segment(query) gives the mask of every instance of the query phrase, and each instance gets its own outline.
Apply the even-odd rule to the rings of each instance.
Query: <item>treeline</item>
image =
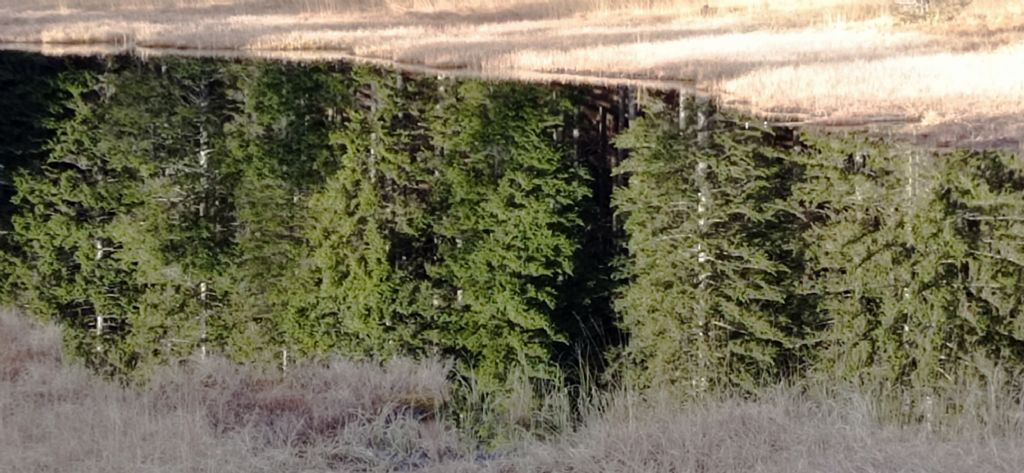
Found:
[[[938,390],[962,386],[968,380],[993,381],[1024,367],[1024,159],[1011,153],[962,151],[935,154],[860,137],[793,135],[790,130],[768,129],[689,101],[678,111],[655,104],[618,143],[633,152],[619,172],[630,175],[629,186],[617,192],[616,208],[625,219],[629,253],[624,268],[629,278],[618,301],[622,324],[632,335],[626,351],[631,364],[628,375],[641,385],[668,384],[695,395],[715,389],[753,389],[764,384],[808,376],[910,393],[909,399],[923,400]]]
[[[580,215],[590,203],[588,172],[575,157],[564,130],[575,116],[565,93],[521,84],[419,79],[366,67],[231,63],[208,60],[141,61],[114,57],[105,64],[68,70],[57,79],[63,95],[41,160],[15,174],[13,237],[17,251],[6,288],[32,313],[57,319],[70,329],[76,350],[94,367],[116,374],[142,372],[158,363],[216,352],[237,360],[275,362],[329,353],[382,360],[398,355],[455,357],[486,388],[500,385],[514,369],[533,379],[554,379],[559,372],[554,349],[569,342],[571,319],[580,307],[566,307],[562,288],[574,282],[574,270],[585,232]]]
[[[605,127],[580,111],[590,99],[583,88],[411,77],[370,67],[172,59],[153,61],[112,58],[48,75],[44,113],[30,116],[32,134],[19,133],[16,120],[0,122],[8,143],[20,143],[18,166],[6,166],[3,254],[6,296],[33,313],[63,322],[75,351],[96,369],[119,375],[143,373],[157,364],[215,352],[240,361],[269,363],[328,354],[383,359],[398,355],[452,357],[488,391],[512,379],[557,380],[581,364],[601,363],[638,386],[670,385],[686,395],[733,389],[752,390],[767,383],[809,376],[924,392],[1024,365],[1024,161],[1011,153],[962,151],[937,155],[857,136],[823,137],[765,126],[694,100],[649,99],[615,146],[629,154],[611,176],[604,149],[581,142]]]

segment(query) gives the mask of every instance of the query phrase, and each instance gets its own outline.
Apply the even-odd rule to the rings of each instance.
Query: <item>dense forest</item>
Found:
[[[47,59],[24,54],[0,54],[0,254],[3,300],[65,326],[69,346],[88,365],[111,376],[141,380],[157,365],[215,354],[243,362],[272,364],[331,355],[382,361],[397,356],[450,358],[484,390],[500,390],[513,379],[555,384],[588,372],[642,387],[667,386],[686,397],[727,390],[749,392],[778,381],[814,377],[922,394],[1024,368],[1024,159],[1007,151],[928,152],[860,135],[826,135],[770,126],[680,93],[418,77],[368,66],[198,59]]]

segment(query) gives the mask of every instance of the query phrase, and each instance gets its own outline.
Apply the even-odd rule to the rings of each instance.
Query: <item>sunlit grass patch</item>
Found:
[[[1024,40],[1024,5],[1001,0],[933,1],[927,17],[906,16],[897,2],[886,0],[797,0],[778,2],[743,0],[581,0],[538,2],[524,0],[203,0],[15,0],[0,7],[0,43],[38,44],[51,54],[72,53],[93,44],[148,53],[155,51],[236,51],[302,60],[350,57],[437,68],[476,71],[492,76],[544,80],[544,74],[564,74],[580,81],[619,77],[688,81],[737,105],[754,104],[754,110],[786,110],[835,122],[897,114],[920,129],[943,130],[965,126],[993,128],[989,133],[1005,141],[1020,131],[999,118],[1024,112],[1019,70],[1019,46]],[[975,71],[1000,71],[996,75]]]

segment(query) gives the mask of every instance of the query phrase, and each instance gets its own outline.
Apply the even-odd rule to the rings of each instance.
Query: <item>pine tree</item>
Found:
[[[52,136],[52,130],[46,126],[46,122],[53,117],[55,109],[51,103],[58,100],[57,76],[65,67],[64,60],[14,52],[7,52],[0,56],[0,90],[4,91],[0,96],[0,110],[6,111],[0,115],[0,161],[0,303],[13,302],[19,282],[11,278],[25,257],[14,239],[13,216],[18,210],[13,201],[15,190],[15,176],[21,173],[36,173],[46,156],[45,149],[46,143]]]
[[[432,125],[439,157],[439,179],[435,199],[439,208],[433,228],[437,238],[438,261],[430,269],[447,346],[476,373],[483,387],[498,387],[517,369],[532,379],[552,379],[556,372],[550,358],[554,345],[566,342],[554,319],[558,296],[557,289],[574,272],[573,259],[580,246],[579,206],[588,195],[585,179],[570,151],[552,138],[555,131],[564,124],[569,108],[567,102],[542,89],[521,84],[468,81],[458,85],[439,108]]]
[[[816,141],[807,159],[808,178],[795,195],[811,221],[806,236],[809,257],[807,287],[819,296],[822,326],[819,368],[829,377],[893,389],[902,389],[919,399],[957,379],[961,361],[975,350],[964,337],[963,324],[971,284],[964,270],[977,264],[969,248],[976,243],[962,231],[962,218],[948,200],[952,177],[969,176],[962,168],[952,172],[947,160],[857,137],[845,140],[830,138]]]
[[[740,388],[750,390],[764,382],[779,379],[801,332],[791,299],[794,271],[800,264],[793,249],[787,246],[794,233],[793,216],[783,207],[795,171],[784,149],[776,146],[773,131],[739,124],[735,119],[715,113],[713,105],[687,101],[678,112],[658,103],[653,104],[616,143],[630,150],[632,156],[616,171],[629,177],[628,185],[615,196],[616,211],[624,218],[629,255],[623,269],[628,281],[617,304],[623,329],[629,333],[628,357],[634,362],[633,380],[642,385],[672,385],[693,396],[714,389]]]
[[[18,183],[20,214],[16,220],[19,243],[29,255],[23,270],[24,292],[32,311],[64,320],[88,361],[123,373],[138,363],[145,365],[171,357],[188,355],[223,336],[206,322],[216,319],[217,294],[229,288],[220,282],[230,255],[231,230],[230,183],[224,180],[220,125],[224,121],[221,86],[210,63],[195,62],[193,69],[170,64],[176,74],[167,74],[168,63],[145,63],[127,58],[109,58],[104,72],[71,74],[63,81],[68,117],[55,123],[56,133],[41,174],[23,177]]]
[[[231,293],[224,303],[223,329],[228,337],[225,347],[234,357],[247,360],[266,359],[288,348],[282,332],[292,306],[317,295],[318,286],[298,284],[301,265],[307,258],[307,245],[302,226],[309,195],[320,189],[326,176],[332,174],[338,166],[330,136],[331,130],[344,126],[344,111],[352,106],[352,85],[348,74],[331,72],[327,66],[300,66],[258,62],[235,68],[235,97],[240,103],[240,111],[231,121],[227,131],[230,167],[237,180],[233,195],[234,223],[233,259],[229,273]]]
[[[1019,292],[1024,276],[1023,254],[1024,244],[1020,238],[1024,216],[1024,170],[1018,157],[1008,153],[964,151],[932,157],[938,164],[928,198],[929,222],[935,222],[918,247],[921,259],[913,265],[916,272],[923,280],[917,297],[927,304],[919,331],[910,330],[912,336],[907,348],[914,363],[909,379],[911,386],[930,393],[982,377],[994,377],[996,370],[1019,371],[1024,365],[1020,316],[1023,299]]]
[[[309,200],[306,236],[313,255],[301,284],[318,289],[314,297],[297,302],[287,329],[290,343],[303,353],[319,353],[336,350],[351,356],[386,358],[399,353],[416,354],[438,339],[430,334],[433,326],[424,266],[431,255],[428,206],[433,175],[424,156],[428,143],[420,116],[430,105],[430,82],[412,83],[399,74],[381,72],[368,68],[358,68],[354,73],[358,91],[357,103],[330,138],[340,156],[338,169]]]
[[[117,217],[117,234],[124,247],[122,252],[135,266],[138,284],[145,289],[139,298],[139,309],[132,319],[129,343],[134,346],[144,364],[194,355],[203,356],[211,349],[222,350],[231,331],[223,326],[223,302],[232,291],[227,274],[233,257],[233,210],[231,197],[234,177],[230,174],[222,126],[228,114],[223,73],[217,62],[169,60],[165,62],[139,63],[119,74],[121,108],[116,109],[137,125],[132,138],[149,146],[132,154],[133,164],[137,166],[138,204]]]
[[[67,118],[55,122],[53,142],[46,148],[49,153],[38,173],[22,174],[16,180],[18,213],[14,219],[16,241],[25,255],[17,275],[20,295],[30,313],[60,321],[67,329],[75,352],[85,358],[86,362],[102,370],[122,373],[131,369],[133,362],[132,350],[124,344],[114,329],[125,327],[136,309],[140,288],[135,284],[134,269],[121,252],[123,247],[116,230],[118,216],[139,202],[135,184],[136,170],[131,163],[132,154],[146,147],[146,143],[112,138],[120,134],[131,133],[137,122],[133,116],[127,123],[115,111],[116,79],[110,74],[99,74],[84,71],[65,74],[59,81],[66,97],[62,105],[67,111]]]
[[[963,151],[940,157],[944,165],[934,192],[934,204],[943,211],[949,232],[961,243],[957,248],[957,259],[946,263],[958,278],[963,295],[950,312],[941,337],[947,353],[943,368],[949,373],[967,376],[992,376],[992,370],[997,367],[1012,373],[1024,368],[1024,287],[1024,192],[1024,163],[1019,155],[1007,152],[977,152]]]

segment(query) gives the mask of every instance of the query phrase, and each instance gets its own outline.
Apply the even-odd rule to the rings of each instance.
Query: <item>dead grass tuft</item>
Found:
[[[46,327],[34,326],[16,317],[11,313],[0,309],[0,347],[4,347],[0,352],[0,382],[13,383],[30,374],[30,368],[46,367],[52,369],[62,364],[61,343],[60,331],[53,327]]]

